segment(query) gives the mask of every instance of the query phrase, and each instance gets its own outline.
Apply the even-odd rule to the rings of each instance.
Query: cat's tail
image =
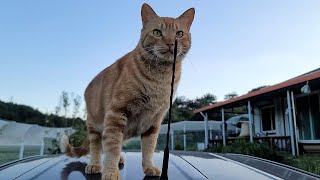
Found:
[[[65,153],[67,156],[74,157],[78,157],[78,158],[82,156],[87,155],[89,153],[89,149],[90,143],[88,138],[88,136],[80,147],[75,147],[71,146],[69,142],[69,139],[65,134],[61,136],[60,143],[60,148],[61,152]]]

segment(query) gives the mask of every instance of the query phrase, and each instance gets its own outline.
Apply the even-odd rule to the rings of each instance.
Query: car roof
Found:
[[[218,155],[202,152],[175,152],[170,154],[168,174],[169,179],[227,179],[281,179],[273,175],[267,173],[227,159]],[[0,175],[1,179],[30,179],[43,180],[59,179],[68,180],[89,179],[94,180],[101,179],[101,174],[91,175],[85,175],[84,170],[90,160],[90,156],[86,156],[79,158],[71,158],[64,155],[57,155],[55,156],[37,156],[17,161],[0,167]],[[141,164],[141,152],[122,152],[126,162],[122,165],[119,165],[122,179],[134,180],[149,179],[160,179],[156,177],[145,177]],[[154,157],[155,166],[156,165],[161,168],[162,164],[163,154],[162,152],[155,152]]]

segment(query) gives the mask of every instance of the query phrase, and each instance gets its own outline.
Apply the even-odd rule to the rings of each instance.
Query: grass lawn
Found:
[[[19,158],[19,147],[15,146],[1,146],[0,149],[0,165],[7,163],[11,161],[16,160]]]
[[[20,159],[19,158],[19,154],[20,148],[19,146],[0,146],[0,165],[2,165],[9,162]],[[24,153],[24,157],[32,156],[35,155],[39,155],[40,153],[40,147],[32,146],[25,146]]]

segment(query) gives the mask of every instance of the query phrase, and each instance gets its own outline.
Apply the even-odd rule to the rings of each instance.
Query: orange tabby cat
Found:
[[[180,78],[182,61],[191,46],[191,35],[189,31],[194,18],[195,10],[192,8],[183,13],[180,17],[176,18],[159,17],[148,4],[143,4],[141,12],[143,26],[140,40],[136,48],[99,73],[92,81],[87,88],[85,92],[85,97],[88,117],[87,120],[87,130],[88,136],[82,147],[71,147],[66,136],[62,141],[62,149],[68,155],[72,157],[79,157],[90,152],[91,156],[91,161],[84,171],[88,174],[99,173],[101,170],[101,153],[103,148],[106,155],[104,166],[102,179],[120,179],[118,163],[124,161],[120,155],[123,142],[133,137],[141,136],[142,158],[142,166],[145,174],[151,176],[160,176],[160,170],[154,166],[153,159],[153,154],[155,149],[161,123],[169,107],[173,57],[174,42],[177,38],[178,44],[178,48],[174,87],[175,92]]]

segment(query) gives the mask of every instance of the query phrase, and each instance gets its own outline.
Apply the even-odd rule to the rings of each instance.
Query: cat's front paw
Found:
[[[102,179],[100,180],[121,180],[120,175],[120,174],[119,170],[108,170],[108,168],[104,174],[103,172]]]
[[[86,174],[96,174],[101,172],[101,165],[93,164],[92,165],[90,164],[86,166],[85,171]]]
[[[152,166],[144,168],[144,172],[146,175],[147,176],[160,176],[161,172],[156,166]]]

